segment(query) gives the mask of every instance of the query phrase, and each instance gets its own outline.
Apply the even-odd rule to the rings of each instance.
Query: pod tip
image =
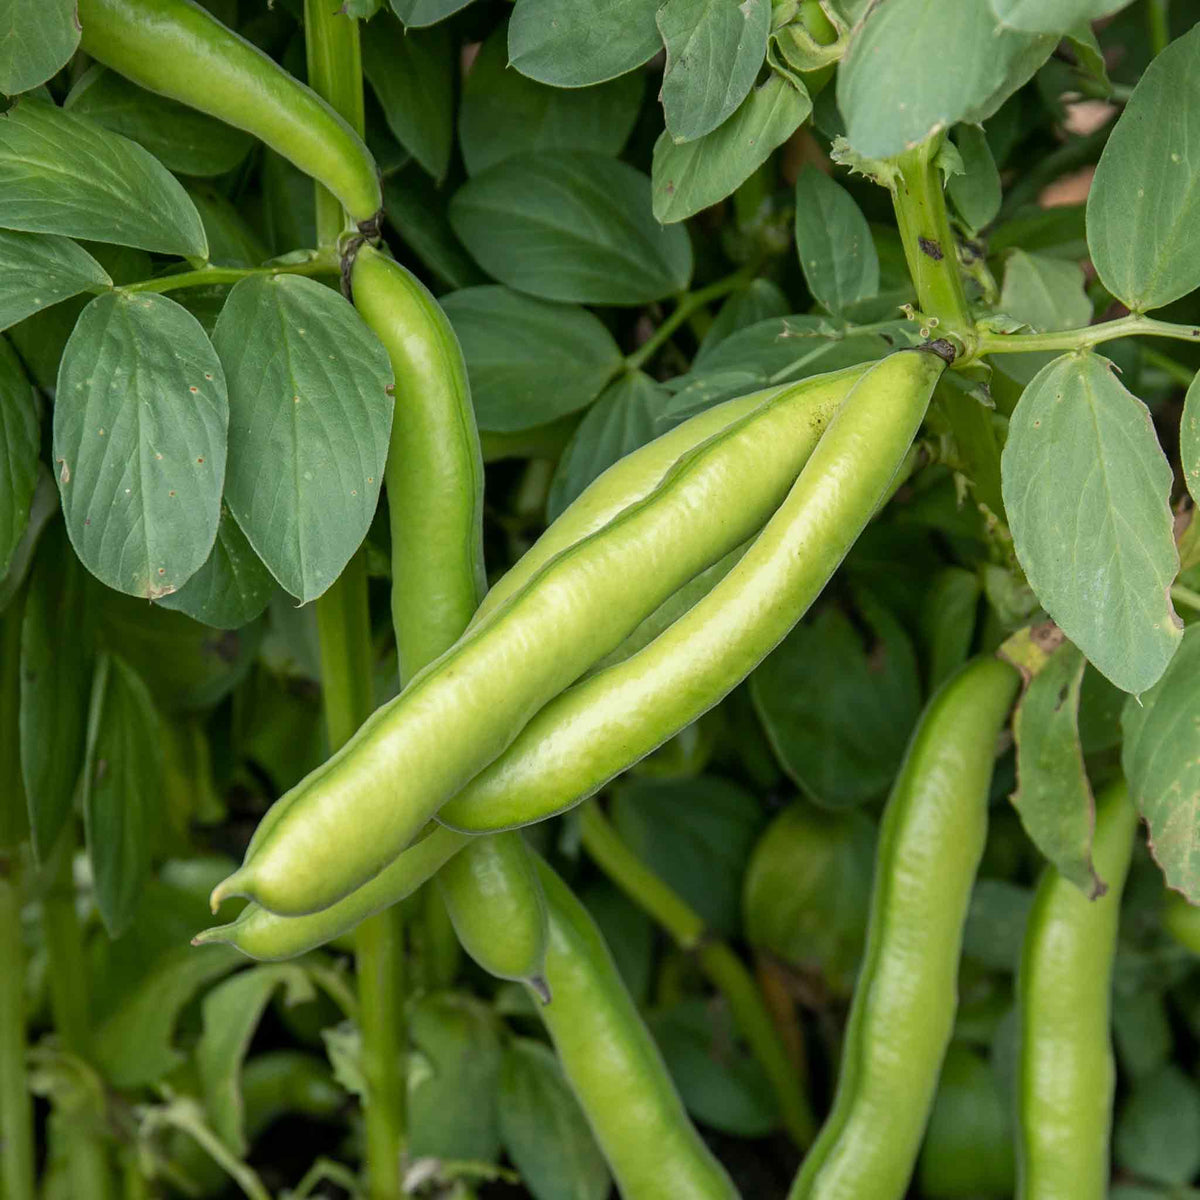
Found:
[[[551,1002],[552,998],[551,990],[548,982],[542,974],[536,974],[528,978],[526,982],[538,997],[543,1005],[547,1005]]]
[[[222,925],[204,929],[193,937],[190,944],[194,947],[212,944],[223,943],[229,944],[233,941],[229,933],[233,926],[227,925]]]
[[[214,888],[210,897],[210,910],[215,914],[224,900],[236,895],[250,895],[245,889],[249,881],[247,870],[243,867],[236,871],[225,879]]]

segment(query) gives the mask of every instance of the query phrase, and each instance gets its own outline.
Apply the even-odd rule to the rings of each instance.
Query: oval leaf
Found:
[[[810,291],[819,303],[832,313],[840,314],[851,304],[875,296],[879,289],[879,262],[868,224],[857,204],[846,190],[818,169],[810,165],[802,170],[796,181],[795,235],[800,263]]]
[[[65,108],[139,144],[172,171],[192,176],[215,176],[233,170],[244,159],[254,143],[251,135],[168,98],[156,95],[136,85],[115,72],[97,64],[80,79],[65,101]]]
[[[150,693],[136,672],[115,655],[104,655],[100,660],[94,677],[88,723],[86,760],[83,779],[83,802],[87,847],[94,877],[96,903],[110,937],[118,937],[134,914],[150,865],[151,823],[157,819],[163,781],[162,735]]]
[[[317,597],[333,583],[364,537],[377,507],[392,417],[391,370],[385,350],[342,296],[312,280],[297,276],[260,276],[242,280],[232,289],[212,338],[227,375],[230,397],[229,465],[225,500],[255,551],[282,586],[304,603]]]
[[[479,428],[490,432],[511,432],[534,428],[590,404],[623,363],[622,353],[605,326],[592,314],[583,309],[536,300],[497,286],[464,289],[447,296],[442,304],[462,345]]]
[[[1168,503],[1173,474],[1157,441],[1147,408],[1121,385],[1108,361],[1092,353],[1063,355],[1043,368],[1027,386],[1013,413],[1002,459],[1003,496],[1019,561],[1039,601],[1056,623],[1102,673],[1123,690],[1140,694],[1159,679],[1179,644],[1180,628],[1168,595],[1179,566]]]
[[[1200,625],[1192,625],[1183,636],[1181,647],[1157,684],[1141,696],[1127,699],[1121,721],[1125,737],[1121,759],[1132,797],[1149,827],[1151,847],[1169,886],[1181,892],[1193,904],[1200,903],[1200,690],[1195,685],[1200,673]]]
[[[1196,187],[1195,161],[1200,157],[1200,130],[1194,116],[1200,109],[1200,25],[1195,26],[1153,59],[1135,89],[1105,146],[1087,200],[1087,237],[1092,260],[1103,284],[1134,312],[1161,307],[1200,286],[1200,241],[1194,234],[1200,219],[1200,188]]]
[[[508,68],[507,31],[503,25],[484,43],[464,82],[458,127],[463,159],[469,174],[474,175],[517,153],[555,149],[592,151],[609,155],[618,155],[627,140],[638,115],[644,89],[642,76],[631,74],[587,89],[548,88]]]
[[[1076,26],[1105,17],[1126,6],[1130,0],[990,0],[992,10],[1005,27],[1031,32],[1054,34],[1063,34]]]
[[[390,0],[392,10],[408,28],[420,28],[438,23],[470,4],[473,0]]]
[[[0,230],[0,329],[6,329],[36,312],[89,289],[111,286],[112,281],[97,261],[80,246],[68,238],[53,235]]]
[[[72,57],[81,39],[75,0],[0,0],[0,93],[11,96],[33,89],[55,75]]]
[[[512,65],[523,74],[538,81],[558,87],[584,87],[607,81],[643,65],[663,48],[654,16],[660,0],[598,0],[582,5],[576,0],[518,0],[509,26],[509,57]]]
[[[36,391],[28,381],[17,357],[7,339],[0,337],[0,577],[6,574],[10,561],[27,525],[37,478],[40,444],[40,426]]]
[[[661,94],[667,131],[676,142],[691,141],[712,131],[734,112],[748,94],[765,58],[772,11],[769,0],[745,0],[737,5],[724,0],[668,0],[657,12],[657,23],[667,52]]]
[[[171,299],[151,293],[117,293],[98,297],[84,309],[65,348],[59,372],[54,417],[54,455],[68,531],[77,553],[89,570],[110,587],[134,596],[156,598],[179,589],[207,558],[216,535],[225,469],[228,404],[222,366],[197,320]]]
[[[1028,80],[1054,49],[1058,38],[1004,30],[984,0],[947,4],[940,0],[892,0],[873,6],[859,27],[837,74],[837,102],[846,124],[846,138],[857,153],[869,158],[889,158],[960,121],[978,122],[992,115],[1009,95]]]
[[[1200,373],[1192,379],[1185,397],[1180,429],[1180,455],[1184,478],[1188,490],[1194,500],[1200,501]]]
[[[653,208],[655,218],[666,224],[681,221],[733,193],[798,127],[813,109],[808,93],[773,71],[765,83],[753,89],[734,113],[721,126],[695,141],[677,145],[665,129],[654,146],[652,172]]]
[[[253,620],[264,611],[275,589],[275,581],[256,554],[227,508],[223,506],[216,540],[208,558],[181,590],[157,601],[164,607],[183,612],[206,625],[221,629],[237,629]]]
[[[581,151],[515,155],[476,176],[457,192],[449,208],[452,227],[475,258],[493,277],[514,288],[546,299],[584,303],[637,305],[671,296],[686,288],[692,272],[692,248],[685,231],[662,229],[651,212],[650,181],[634,168],[603,155]]]
[[[83,117],[63,111],[39,99],[25,98],[0,117],[0,227],[36,232],[60,234],[200,259],[208,255],[202,220],[181,185],[147,150]]]

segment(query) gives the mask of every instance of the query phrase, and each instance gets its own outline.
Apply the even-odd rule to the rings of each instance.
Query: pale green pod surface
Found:
[[[845,396],[785,500],[753,542],[712,589],[636,654],[589,677],[546,704],[504,754],[479,774],[437,813],[439,821],[470,832],[494,831],[539,821],[581,801],[717,704],[769,654],[816,599],[885,496],[919,428],[944,362],[934,352],[902,351],[869,366]]]
[[[358,223],[371,221],[383,206],[377,166],[361,138],[334,109],[255,46],[227,28],[193,0],[78,0],[77,9],[82,31],[81,49],[143,88],[190,106],[254,135],[332,192]]]
[[[443,866],[436,877],[453,925],[463,949],[485,970],[498,978],[528,981],[545,998],[544,968],[547,932],[545,901],[533,859],[521,834],[515,832],[475,838]]]
[[[656,488],[601,529],[554,557],[524,588],[415,677],[396,699],[376,711],[339,752],[278,802],[283,815],[267,814],[269,828],[241,869],[214,892],[214,898],[243,893],[281,915],[300,915],[329,906],[372,877],[400,852],[439,807],[507,747],[538,710],[628,636],[676,590],[747,539],[779,506],[848,388],[843,372],[802,381],[685,454]]]
[[[1096,871],[1107,887],[1105,894],[1094,901],[1050,866],[1042,876],[1028,920],[1018,979],[1020,1045],[1018,1065],[1017,1200],[1102,1200],[1108,1193],[1111,1169],[1109,1148],[1115,1073],[1111,1040],[1111,993],[1121,897],[1130,862],[1138,818],[1123,780],[1107,788],[1098,799],[1092,855]]]
[[[392,607],[402,685],[450,646],[469,623],[486,586],[482,542],[483,466],[463,355],[452,327],[436,300],[409,271],[369,246],[360,247],[351,275],[355,307],[386,348],[395,378],[395,409],[385,476],[391,531]]]
[[[221,942],[231,944],[249,957],[262,961],[278,961],[293,958],[313,950],[350,931],[364,920],[409,896],[475,838],[434,825],[427,835],[399,855],[396,860],[366,884],[328,908],[305,916],[285,917],[270,912],[253,902],[247,905],[235,921],[203,931],[192,940],[194,945]]]
[[[539,1010],[557,1052],[563,1071],[590,1124],[624,1200],[737,1200],[738,1192],[691,1122],[655,1043],[623,983],[607,945],[587,910],[555,873],[539,859],[538,867],[547,905],[550,931],[544,971],[551,997]]]
[[[789,1194],[789,1200],[901,1200],[909,1186],[954,1025],[963,926],[986,835],[988,796],[997,744],[1018,687],[1017,671],[996,658],[979,658],[951,678],[930,701],[915,732],[885,810],[876,860],[866,951],[850,1011],[833,1107]]]

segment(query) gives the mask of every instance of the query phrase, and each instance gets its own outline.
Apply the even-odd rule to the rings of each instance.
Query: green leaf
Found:
[[[464,351],[479,429],[500,432],[530,429],[582,408],[593,400],[624,362],[620,350],[603,324],[592,314],[583,309],[536,300],[497,286],[464,289],[446,297],[443,304]]]
[[[59,510],[57,491],[48,471],[44,464],[38,463],[35,486],[25,527],[10,557],[7,570],[0,578],[0,613],[4,612],[24,582],[43,530],[50,520]]]
[[[384,182],[384,199],[387,216],[401,238],[424,265],[445,285],[454,289],[476,286],[486,282],[486,278],[454,234],[446,215],[447,197],[439,191],[427,174],[415,162]]]
[[[1123,387],[1106,360],[1089,352],[1061,356],[1040,371],[1026,388],[1013,413],[1002,459],[1003,497],[1019,561],[1039,601],[1066,635],[1108,679],[1127,692],[1139,693],[1156,683],[1179,645],[1180,629],[1168,593],[1179,566],[1168,502],[1173,474],[1159,445],[1146,407]]]
[[[61,525],[56,522],[45,534],[34,561],[24,613],[21,644],[21,700],[20,717],[21,765],[35,855],[44,863],[72,815],[75,792],[84,764],[92,651],[87,634],[85,576]]]
[[[74,85],[63,107],[141,145],[171,171],[192,176],[216,176],[232,170],[240,164],[255,142],[250,134],[173,100],[146,91],[115,72],[96,64]]]
[[[1096,808],[1085,768],[1078,726],[1078,715],[1085,660],[1077,648],[1065,641],[1050,653],[1034,633],[1032,644],[1037,653],[1027,682],[1013,718],[1013,733],[1016,744],[1017,789],[1010,798],[1031,840],[1060,873],[1093,900],[1103,895],[1108,886],[1097,874],[1091,855]],[[1028,640],[1029,630],[1014,636]]]
[[[245,960],[232,946],[211,945],[195,948],[183,943],[155,960],[152,969],[144,974],[134,990],[124,988],[110,1014],[101,1022],[92,1039],[95,1061],[109,1087],[138,1088],[163,1079],[187,1060],[185,1054],[174,1046],[174,1031],[181,1012],[203,985],[244,964]]]
[[[59,371],[54,420],[54,455],[63,507],[72,544],[87,568],[107,585],[133,596],[155,598],[179,589],[207,558],[216,535],[225,470],[228,403],[222,366],[197,320],[169,298],[152,293],[114,293],[98,297],[85,308],[67,344]]]
[[[162,793],[163,775],[160,722],[148,689],[136,672],[115,654],[100,657],[94,676],[88,719],[87,742],[82,791],[87,847],[93,873],[96,903],[110,937],[118,937],[134,915],[149,870],[151,832]]]
[[[241,267],[255,267],[261,265],[272,255],[247,222],[239,209],[214,188],[208,185],[192,183],[188,187],[188,193],[201,217],[209,244],[209,261],[214,265]],[[190,295],[207,289],[184,289],[184,298],[190,301]],[[221,289],[222,302],[229,289]]]
[[[746,1138],[762,1138],[779,1126],[779,1115],[773,1092],[761,1066],[738,1043],[726,1003],[712,1004],[695,996],[653,1013],[647,1022],[688,1111],[705,1124],[729,1134]]]
[[[698,912],[708,927],[730,936],[738,930],[742,876],[751,850],[765,822],[757,802],[745,789],[715,776],[705,775],[688,779],[635,779],[619,788],[610,810],[614,825],[631,850]],[[681,822],[678,815],[686,809],[687,822]]]
[[[879,261],[866,218],[848,192],[830,177],[811,165],[806,165],[797,178],[796,189],[795,235],[799,260],[808,288],[818,303],[834,314],[840,314],[856,302],[874,297],[879,291]]]
[[[1047,332],[1085,326],[1091,321],[1092,305],[1086,294],[1084,274],[1078,263],[1014,249],[1007,256],[1000,306],[1003,313],[1039,331]]]
[[[390,0],[391,8],[407,28],[420,28],[438,23],[469,5],[474,0]]]
[[[508,68],[507,33],[502,25],[485,41],[464,82],[458,125],[460,146],[467,172],[474,175],[513,155],[531,151],[587,151],[616,156],[629,138],[640,109],[645,85],[641,75],[631,74],[591,87],[571,90],[542,85]]]
[[[872,7],[855,34],[837,75],[837,102],[846,122],[848,143],[859,154],[872,159],[890,158],[960,121],[979,123],[994,114],[1006,98],[1027,81],[1055,48],[1057,37],[1025,34],[1003,29],[984,0],[967,0],[946,6],[941,0],[892,0]]]
[[[745,935],[752,946],[768,951],[807,976],[817,976],[835,997],[850,996],[865,942],[876,841],[875,823],[858,809],[834,814],[803,802],[793,802],[773,820],[755,846],[745,874],[743,901]]]
[[[1001,879],[978,879],[973,889],[963,934],[963,954],[990,970],[1014,973],[1018,967],[1027,919],[1034,899],[1033,890]]]
[[[1200,1087],[1175,1064],[1169,1064],[1156,1074],[1138,1084],[1121,1109],[1115,1122],[1114,1153],[1116,1165],[1142,1179],[1165,1184],[1183,1185],[1192,1180],[1200,1166]]]
[[[285,589],[305,603],[330,587],[364,538],[377,506],[392,416],[391,368],[383,347],[339,293],[301,276],[247,277],[233,287],[212,339],[226,371],[230,396],[230,444],[225,499],[254,550]]]
[[[92,288],[111,286],[112,281],[97,261],[73,240],[55,235],[0,230],[0,329],[6,329],[36,312]]]
[[[258,617],[265,609],[275,589],[275,582],[249,543],[227,507],[223,506],[215,542],[207,560],[180,590],[157,601],[161,606],[182,612],[206,625],[221,629],[237,629]]]
[[[684,229],[662,229],[651,212],[650,180],[625,163],[597,153],[557,151],[513,156],[475,176],[456,193],[449,209],[454,231],[485,270],[503,284],[546,299],[585,303],[638,305],[667,297],[686,289],[692,273],[692,247]]]
[[[316,991],[305,969],[293,963],[254,967],[238,974],[209,991],[202,1004],[202,1032],[194,1052],[209,1123],[228,1149],[241,1158],[249,1148],[244,1128],[245,1114],[240,1081],[242,1066],[252,1038],[268,1002],[277,989],[285,989],[285,1004],[294,1005],[315,999]]]
[[[581,884],[576,894],[592,916],[612,954],[621,977],[637,1005],[642,1007],[648,1000],[654,968],[656,929],[647,913],[605,877],[598,877]]]
[[[49,80],[71,59],[81,39],[75,0],[0,0],[0,93],[11,96],[28,91]]]
[[[652,171],[653,215],[663,223],[679,222],[733,193],[796,129],[811,111],[812,103],[806,92],[773,71],[765,83],[753,89],[739,107],[722,125],[700,139],[679,145],[664,129],[654,146]]]
[[[1194,500],[1200,499],[1200,373],[1192,379],[1185,397],[1180,427],[1180,459],[1185,483]]]
[[[931,693],[962,666],[968,658],[976,627],[981,587],[977,574],[960,567],[948,566],[939,571],[931,581],[925,600],[919,632],[924,644],[928,688]]]
[[[28,523],[37,477],[40,446],[40,422],[37,396],[8,340],[0,336],[0,578],[5,574]]]
[[[966,124],[955,127],[954,141],[963,163],[963,172],[949,177],[947,190],[958,216],[967,230],[973,235],[996,219],[1001,205],[1002,191],[1000,176],[985,134],[979,126]]]
[[[657,11],[656,21],[667,52],[661,94],[667,131],[675,142],[688,142],[709,133],[727,119],[747,96],[764,61],[771,22],[771,4],[766,0],[746,0],[738,5],[722,0],[667,0]]]
[[[258,648],[262,628],[252,625],[236,631],[216,631],[178,612],[169,611],[89,582],[88,611],[96,620],[98,645],[120,654],[149,686],[157,707],[169,714],[208,709],[215,705],[247,676]]]
[[[391,133],[435,180],[443,179],[448,169],[453,145],[455,64],[452,44],[445,28],[407,33],[389,13],[383,12],[363,29],[361,41],[364,72],[380,103]]]
[[[921,697],[916,656],[910,639],[889,611],[864,592],[858,597],[864,627],[870,631],[868,640],[840,609],[827,606],[813,621],[799,625],[751,676],[751,693],[779,762],[812,800],[831,808],[847,808],[884,794],[893,779],[920,711]]]
[[[1131,796],[1149,827],[1150,843],[1169,887],[1179,891],[1193,904],[1200,903],[1200,846],[1194,832],[1200,825],[1200,691],[1195,684],[1200,671],[1200,625],[1192,625],[1184,633],[1180,649],[1157,684],[1142,696],[1128,698],[1121,721],[1125,737],[1121,764],[1128,780]]]
[[[606,1200],[612,1188],[608,1167],[575,1096],[566,1081],[553,1051],[542,1043],[528,1038],[514,1038],[505,1049],[498,1096],[500,1131],[505,1148],[535,1200]]]
[[[512,66],[530,78],[557,87],[584,87],[607,81],[643,65],[663,48],[654,16],[660,0],[596,0],[583,6],[575,0],[517,0],[509,28],[509,55]]]
[[[659,384],[641,371],[623,375],[607,388],[581,422],[558,463],[547,502],[547,519],[552,521],[595,479],[617,460],[651,440],[655,435],[655,413],[665,399],[665,392]]]
[[[1109,15],[1128,5],[1131,0],[990,0],[991,8],[1003,26],[1032,33],[1063,34],[1078,24],[1093,21]]]
[[[202,221],[181,185],[151,154],[130,140],[110,132],[89,119],[59,109],[41,100],[26,97],[0,117],[0,227],[31,232],[52,233],[126,245],[162,253],[202,259],[208,254]]]
[[[704,367],[708,358],[720,343],[733,334],[758,322],[787,315],[790,311],[790,303],[778,285],[765,278],[756,278],[749,285],[730,296],[721,307],[702,339],[692,365],[693,371]]]
[[[428,1065],[415,1064],[409,1080],[409,1152],[414,1158],[427,1157],[490,1163],[499,1159],[500,1137],[496,1100],[502,1061],[496,1018],[487,1006],[467,994],[447,992],[426,995],[417,1001],[410,1015],[409,1034]]]
[[[1159,308],[1200,286],[1200,241],[1194,235],[1200,216],[1200,194],[1193,165],[1200,155],[1200,129],[1193,117],[1200,108],[1200,25],[1195,26],[1154,58],[1142,76],[1109,137],[1089,191],[1087,207],[1087,236],[1092,260],[1103,284],[1134,312]]]

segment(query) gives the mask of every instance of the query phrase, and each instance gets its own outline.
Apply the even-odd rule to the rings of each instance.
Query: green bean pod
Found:
[[[78,19],[82,28],[81,49],[142,87],[187,105],[252,134],[332,192],[357,223],[372,223],[383,206],[377,166],[363,141],[333,108],[251,43],[229,29],[193,0],[77,0]]]
[[[923,714],[885,809],[878,848],[866,950],[850,1010],[833,1108],[789,1192],[789,1200],[900,1200],[908,1189],[954,1024],[962,933],[974,879],[986,837],[988,796],[996,745],[1017,689],[1018,673],[996,658],[980,658],[968,664],[938,691]]]
[[[446,650],[467,627],[486,588],[482,540],[483,466],[463,356],[452,327],[435,299],[409,271],[366,244],[356,254],[350,277],[356,309],[387,349],[395,377],[395,406],[385,478],[391,530],[392,608],[402,684]]]
[[[521,834],[515,832],[474,838],[442,867],[436,878],[461,947],[484,969],[498,978],[528,982],[544,1001],[548,998],[544,974],[547,934],[545,902],[534,862]]]
[[[251,901],[233,922],[203,930],[192,939],[192,945],[227,942],[252,959],[271,962],[291,959],[319,947],[357,927],[364,920],[408,897],[450,861],[468,842],[480,840],[433,824],[428,833],[409,847],[375,877],[332,906],[304,916],[284,918]]]
[[[603,937],[585,908],[564,883],[544,862],[537,863],[549,915],[549,943],[544,971],[552,999],[539,1008],[566,1077],[580,1103],[625,1200],[737,1200],[737,1191],[692,1125],[659,1052],[622,981]]]
[[[639,652],[570,688],[542,708],[511,745],[438,812],[438,820],[467,832],[488,832],[538,821],[579,803],[719,702],[780,642],[818,596],[886,494],[921,423],[933,389],[946,363],[933,352],[904,350],[868,367],[845,398],[782,505],[728,573],[701,599]]]
[[[1130,863],[1138,817],[1122,780],[1110,786],[1098,797],[1092,854],[1096,869],[1109,888],[1101,898],[1092,900],[1050,866],[1040,882],[1027,923],[1018,980],[1020,1043],[1017,1089],[1018,1121],[1017,1156],[1018,1200],[1100,1200],[1107,1195],[1111,1170],[1109,1145],[1115,1077],[1110,1030],[1112,977],[1122,890]]]
[[[278,802],[283,815],[267,815],[268,827],[241,868],[213,892],[214,905],[227,895],[244,894],[281,915],[300,915],[329,906],[375,875],[406,846],[437,809],[509,745],[537,710],[617,646],[674,591],[758,530],[783,499],[848,386],[841,375],[805,380],[686,453],[652,492],[624,510],[606,526],[552,558],[532,581],[415,677],[399,696],[375,712],[342,749]]]

